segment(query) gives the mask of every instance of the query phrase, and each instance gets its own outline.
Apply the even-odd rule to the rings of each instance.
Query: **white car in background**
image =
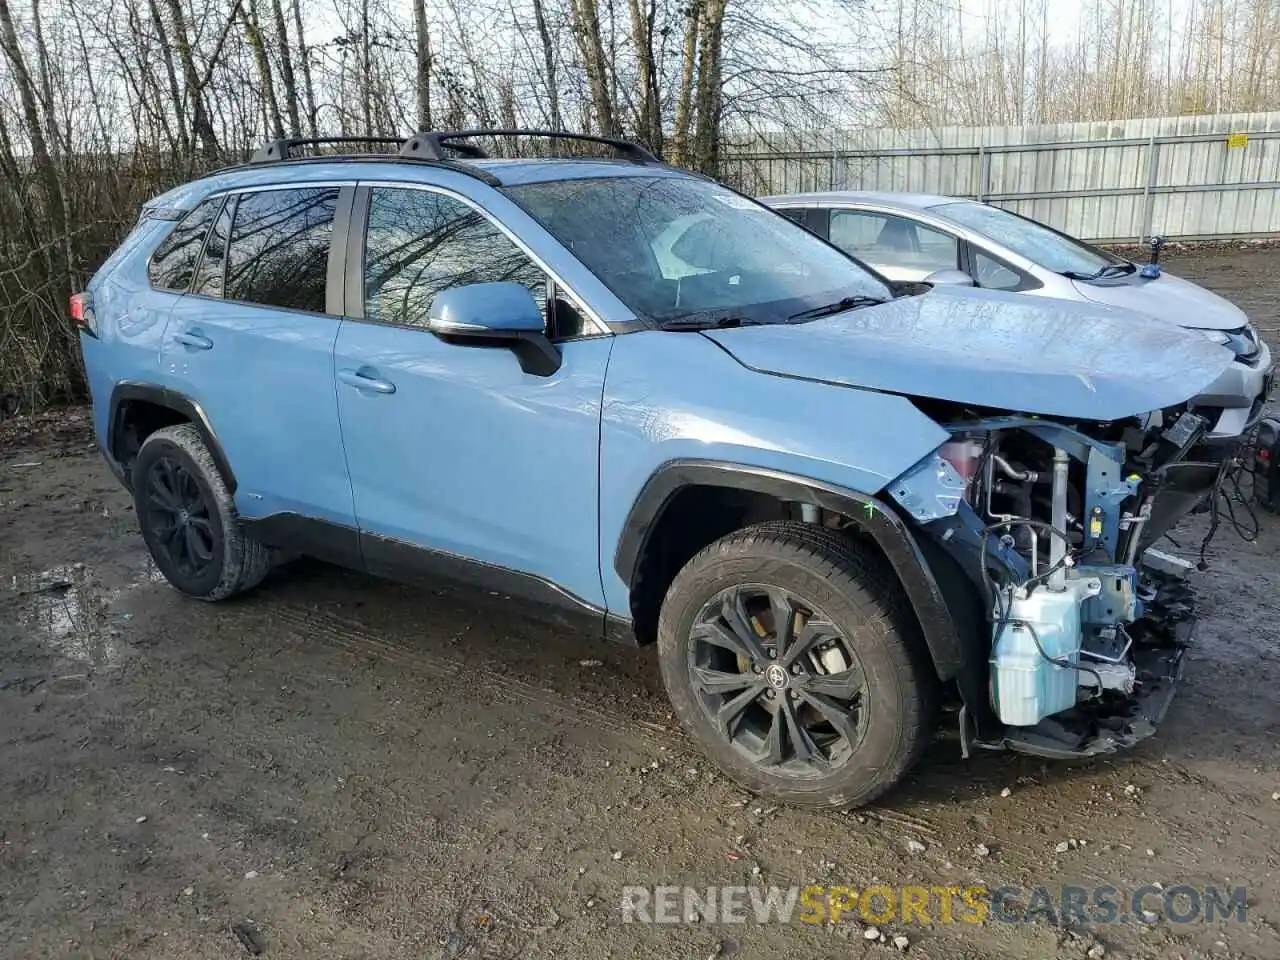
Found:
[[[1143,276],[1142,266],[1069,236],[1040,223],[986,203],[937,195],[877,192],[824,192],[760,198],[762,202],[799,222],[891,280],[962,284],[1035,296],[1100,303],[1130,309],[1200,332],[1236,354],[1236,361],[1202,398],[1204,407],[1221,409],[1210,435],[1224,438],[1239,436],[1259,419],[1272,383],[1270,351],[1239,308],[1227,300],[1191,282],[1161,272],[1157,278]]]

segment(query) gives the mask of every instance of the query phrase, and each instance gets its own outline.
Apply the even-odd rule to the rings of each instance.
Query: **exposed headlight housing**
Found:
[[[1212,329],[1197,329],[1197,332],[1209,340],[1220,345],[1230,345],[1232,338],[1228,331]]]

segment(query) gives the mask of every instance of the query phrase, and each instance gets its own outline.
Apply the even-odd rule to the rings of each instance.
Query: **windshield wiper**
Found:
[[[884,299],[863,295],[845,297],[836,302],[823,305],[799,312],[790,316],[789,321],[812,319],[831,315],[855,308],[882,304],[888,302]]]
[[[1126,262],[1124,263],[1108,264],[1091,274],[1085,274],[1073,271],[1065,271],[1061,274],[1069,279],[1085,281],[1097,280],[1110,276],[1129,275],[1136,269],[1134,264]]]
[[[728,328],[751,324],[751,320],[738,313],[722,310],[705,310],[691,313],[658,322],[658,329],[678,332]]]

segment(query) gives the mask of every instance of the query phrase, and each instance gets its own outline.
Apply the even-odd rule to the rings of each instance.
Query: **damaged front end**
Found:
[[[1184,408],[1108,423],[1072,424],[1026,416],[964,418],[944,424],[952,439],[890,484],[885,491],[915,521],[930,554],[947,556],[980,599],[987,623],[973,633],[959,685],[964,704],[961,726],[963,747],[1007,748],[1051,757],[1084,757],[1125,747],[1151,734],[1167,709],[1195,623],[1192,596],[1183,579],[1192,566],[1151,546],[1215,490],[1222,478],[1221,464],[1189,459],[1211,424]]]

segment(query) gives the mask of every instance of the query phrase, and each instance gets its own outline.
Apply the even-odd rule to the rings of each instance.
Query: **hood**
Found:
[[[1246,326],[1248,316],[1231,302],[1193,283],[1165,273],[1155,279],[1143,279],[1136,272],[1128,276],[1104,281],[1073,281],[1073,285],[1080,295],[1093,302],[1131,309],[1180,326],[1199,329],[1234,330]]]
[[[745,366],[761,372],[1024,413],[1103,421],[1138,415],[1187,401],[1215,380],[1233,361],[1232,353],[1198,335],[1132,312],[1087,304],[959,288],[939,288],[930,292],[803,323],[751,326],[704,332]]]

